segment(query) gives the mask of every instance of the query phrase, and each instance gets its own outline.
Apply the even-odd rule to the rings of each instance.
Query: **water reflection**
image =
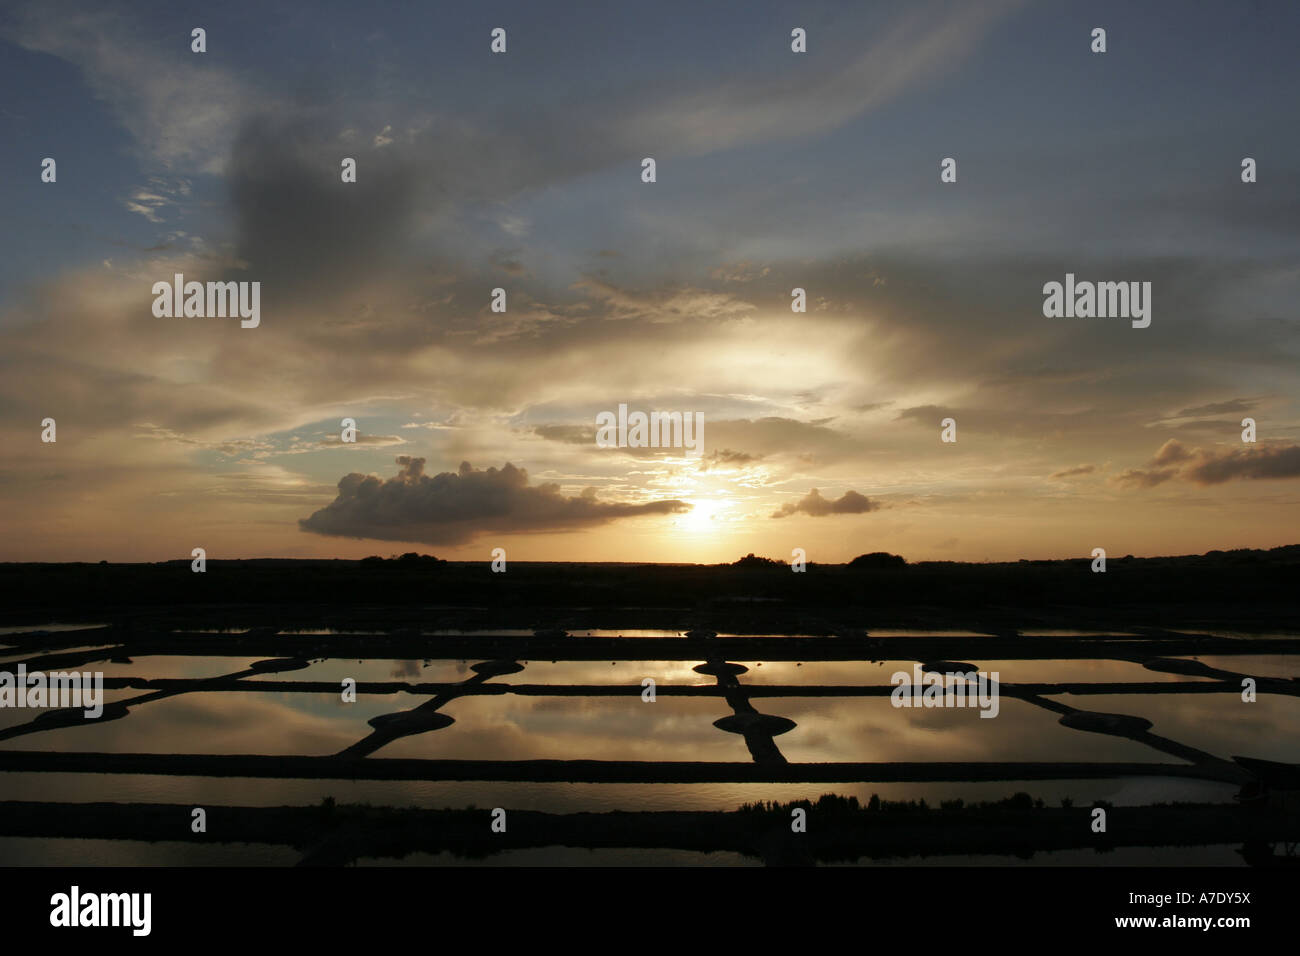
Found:
[[[999,673],[1003,694],[998,717],[989,721],[970,708],[895,708],[887,695],[848,694],[850,688],[887,685],[894,671],[910,671],[915,661],[775,662],[726,660],[724,640],[700,634],[684,639],[700,656],[694,661],[616,661],[316,660],[158,655],[102,662],[94,668],[111,677],[194,679],[196,684],[148,690],[107,690],[106,719],[47,729],[55,720],[33,721],[31,712],[0,710],[0,738],[9,749],[114,753],[303,755],[355,760],[406,758],[480,760],[718,761],[770,765],[829,763],[1048,762],[1203,763],[1240,755],[1293,763],[1300,761],[1300,700],[1264,692],[1251,704],[1235,693],[1163,694],[1016,692],[1015,684],[1120,683],[1205,684],[1243,673],[1274,679],[1291,677],[1293,659],[1279,655],[1182,659],[1185,663],[1082,660],[975,660],[972,669]],[[570,784],[190,778],[77,774],[0,773],[5,799],[229,804],[254,806],[309,805],[324,799],[401,806],[506,806],[556,812],[591,810],[730,810],[753,800],[796,800],[829,791],[861,799],[996,800],[1022,788],[1049,802],[1102,800],[1132,806],[1171,801],[1229,801],[1237,787],[1194,778],[1132,777],[1109,780],[807,784]],[[279,850],[233,846],[198,854],[190,844],[158,845],[146,852],[134,841],[75,841],[104,862],[283,863]],[[345,680],[450,684],[434,692],[359,693],[351,703],[340,693],[214,689],[217,681],[252,688],[266,680],[341,683]],[[544,858],[557,865],[593,853],[541,847],[503,854],[496,863]],[[729,855],[619,850],[622,860],[721,861]],[[43,843],[57,859],[59,842],[2,838],[0,853],[19,863]],[[615,696],[584,696],[561,686],[558,693],[513,693],[525,685],[601,685],[619,689]],[[687,696],[663,692],[674,685],[717,688],[716,696]],[[1221,847],[1189,849],[1190,858],[1221,857]],[[653,702],[641,696],[645,676],[660,685]],[[427,853],[407,862],[465,862]],[[1086,862],[1063,852],[1034,862]],[[779,685],[781,696],[755,695],[754,689]],[[820,689],[817,696],[796,696],[799,688]]]

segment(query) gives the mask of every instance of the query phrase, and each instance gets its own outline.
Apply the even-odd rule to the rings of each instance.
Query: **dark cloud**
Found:
[[[528,270],[516,256],[499,251],[490,257],[491,264],[497,269],[513,277],[525,277],[530,275]]]
[[[1162,466],[1173,464],[1185,461],[1192,457],[1192,452],[1184,445],[1176,439],[1170,439],[1159,449],[1150,464]]]
[[[1183,477],[1201,485],[1218,484],[1237,478],[1252,479],[1279,479],[1300,477],[1300,445],[1256,445],[1258,446],[1207,453],[1197,448],[1195,461],[1183,472]]]
[[[1234,399],[1229,401],[1207,404],[1185,409],[1177,413],[1176,417],[1188,417],[1204,415],[1213,415],[1235,413],[1243,413],[1249,411],[1258,405],[1258,400]]]
[[[742,468],[760,459],[762,457],[730,449],[721,449],[710,453],[702,459],[699,467],[699,471],[708,471],[714,468]]]
[[[825,499],[814,487],[807,496],[796,503],[787,503],[770,516],[776,519],[800,513],[816,517],[838,514],[855,514],[871,512],[879,509],[881,505],[850,489],[839,499]]]
[[[900,410],[894,421],[913,420],[928,423],[932,422],[937,426],[947,417],[956,417],[950,408],[943,406],[929,405],[915,406]]]
[[[965,429],[1002,431],[1017,420],[1022,434],[1044,436],[1060,430],[1097,433],[1102,426],[1114,435],[1117,423],[1150,421],[1152,408],[1183,408],[1203,403],[1206,392],[1241,395],[1237,369],[1244,366],[1270,371],[1294,360],[1295,324],[1277,319],[1276,306],[1255,290],[1268,289],[1274,298],[1290,290],[1295,282],[1280,258],[1230,259],[1202,257],[1058,258],[1027,254],[1016,259],[971,248],[966,256],[934,267],[903,248],[883,249],[864,258],[817,262],[800,274],[800,285],[816,289],[833,302],[870,312],[873,333],[848,346],[845,353],[873,369],[872,387],[879,393],[899,392],[899,418],[938,427],[939,419],[950,413]],[[1045,319],[1041,313],[1043,282],[1063,277],[1068,270],[1085,277],[1138,276],[1153,283],[1153,326],[1138,331],[1124,325]],[[1177,364],[1154,369],[1146,359],[1147,339]],[[771,294],[793,282],[782,263],[775,263]],[[931,404],[910,407],[907,398],[927,391],[943,398]],[[869,268],[889,277],[888,287],[874,287],[861,275]],[[1224,303],[1245,303],[1229,324],[1221,320]],[[754,300],[769,290],[751,290]]]
[[[269,110],[242,118],[233,139],[226,175],[236,231],[235,253],[254,278],[274,279],[264,287],[264,307],[272,295],[317,294],[327,301],[331,290],[371,282],[389,273],[411,280],[461,259],[463,235],[441,242],[436,250],[421,248],[433,223],[451,224],[469,208],[483,214],[525,193],[640,157],[639,145],[617,134],[629,122],[622,112],[598,100],[593,111],[554,109],[538,112],[535,104],[502,107],[490,124],[471,114],[427,114],[409,105],[384,104],[391,136],[374,136],[377,123],[364,109],[323,91],[310,104],[294,110]],[[488,255],[488,275],[500,270],[517,278],[528,275],[519,249],[497,249]],[[345,157],[356,159],[356,182],[342,183],[340,163]]]
[[[1220,437],[1239,432],[1241,426],[1237,424],[1236,420],[1212,419],[1195,419],[1190,421],[1180,422],[1176,425],[1168,425],[1162,422],[1154,426],[1169,431],[1188,434],[1192,433],[1215,437]]]
[[[1277,190],[1270,194],[1241,189],[1240,184],[1232,181],[1213,185],[1199,182],[1146,197],[1135,197],[1133,204],[1135,214],[1160,225],[1178,223],[1180,228],[1198,229],[1207,228],[1225,232],[1249,235],[1270,234],[1293,239],[1300,230],[1300,188],[1293,163],[1287,163],[1278,172]]]
[[[264,305],[307,289],[326,291],[370,278],[380,264],[398,261],[426,201],[437,193],[409,154],[363,143],[340,142],[338,122],[321,113],[306,113],[291,120],[267,116],[252,117],[244,123],[234,141],[228,175],[231,205],[237,231],[236,254],[248,267],[247,277],[264,281]],[[357,160],[357,182],[341,182],[341,160],[346,157]]]
[[[938,431],[943,420],[950,417],[956,421],[960,433],[1000,436],[1037,436],[1055,434],[1077,433],[1097,427],[1100,416],[1094,407],[1071,411],[1054,411],[1041,405],[1027,408],[1021,407],[1000,409],[987,406],[965,406],[961,409],[952,406],[924,405],[901,409],[894,420],[898,422],[915,422]]]
[[[1058,471],[1049,476],[1050,479],[1061,479],[1091,474],[1096,471],[1096,466],[1091,464],[1082,464],[1080,465]]]
[[[851,435],[826,426],[830,418],[809,422],[773,416],[754,419],[707,419],[706,435],[709,445],[716,448],[702,459],[701,470],[725,465],[736,466],[777,456],[794,456],[806,461],[836,461],[851,457],[860,449]],[[531,427],[533,433],[548,440],[572,445],[595,444],[595,425],[545,424]],[[639,458],[648,458],[663,455],[664,448],[621,448],[620,453]],[[736,448],[750,449],[742,452]]]
[[[783,456],[793,456],[808,462],[830,462],[852,458],[860,452],[860,447],[851,434],[819,424],[781,417],[772,416],[755,419],[731,419],[708,422],[707,437],[709,446],[732,449],[743,448],[756,459]]]
[[[533,433],[547,440],[576,445],[595,444],[596,425],[580,425],[546,424],[532,427]]]
[[[678,513],[690,510],[690,505],[676,499],[637,504],[599,502],[591,488],[576,497],[564,498],[557,483],[529,486],[527,472],[508,463],[501,469],[476,470],[464,461],[456,473],[424,474],[425,459],[401,455],[395,460],[401,467],[397,475],[387,480],[354,472],[339,480],[336,500],[298,523],[302,530],[325,535],[449,545],[463,543],[483,533],[516,533],[573,530],[600,525],[624,517]]]
[[[596,445],[596,429],[594,425],[578,425],[548,424],[535,426],[531,429],[533,433],[544,439],[570,445],[589,446],[602,454],[618,454],[641,460],[646,460],[681,455],[681,450],[656,446],[639,447],[601,448]]]
[[[1171,479],[1176,473],[1174,469],[1151,470],[1133,469],[1126,469],[1112,479],[1112,483],[1126,487],[1148,488],[1154,487]]]
[[[378,435],[357,433],[354,442],[343,443],[341,434],[330,434],[318,444],[322,447],[346,447],[366,445],[375,446],[380,446],[406,444],[408,442],[399,436],[391,435]]]
[[[1150,470],[1128,469],[1113,479],[1116,484],[1140,488],[1152,487],[1174,478],[1202,485],[1221,484],[1234,479],[1283,479],[1300,477],[1300,445],[1261,444],[1212,449],[1190,448],[1176,439],[1169,439],[1159,450],[1150,463]]]

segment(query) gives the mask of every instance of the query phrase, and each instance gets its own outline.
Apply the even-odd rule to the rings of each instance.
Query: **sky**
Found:
[[[721,562],[751,553],[831,563],[885,550],[919,561],[1176,554],[1296,543],[1300,526],[1300,324],[1299,4],[1291,3],[746,3],[3,4],[0,13],[0,199],[6,225],[0,269],[0,561],[151,561],[185,557],[359,557],[417,551],[455,560],[488,560],[496,547],[515,560]],[[1150,282],[1150,322],[1044,315],[1045,283]],[[703,417],[701,449],[602,447],[596,418],[620,407]],[[259,321],[155,314],[154,284],[184,281],[259,283]],[[806,31],[806,53],[791,50],[793,29]],[[792,311],[792,289],[805,289],[806,312]]]

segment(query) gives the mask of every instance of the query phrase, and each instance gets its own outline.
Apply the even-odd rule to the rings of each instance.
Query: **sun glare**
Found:
[[[726,512],[732,503],[729,499],[687,499],[693,506],[691,511],[680,516],[678,520],[679,530],[691,533],[708,533],[718,531],[721,527],[718,517]]]

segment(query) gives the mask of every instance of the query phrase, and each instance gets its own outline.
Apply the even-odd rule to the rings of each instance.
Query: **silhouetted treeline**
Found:
[[[510,562],[506,573],[493,573],[490,561],[457,562],[411,553],[390,560],[208,560],[206,573],[192,573],[189,558],[154,564],[0,564],[0,615],[21,623],[105,614],[124,609],[193,610],[239,606],[313,608],[323,612],[347,609],[449,608],[478,609],[490,626],[530,626],[542,620],[562,626],[582,626],[559,609],[590,609],[587,620],[618,618],[617,627],[656,626],[651,618],[680,623],[717,621],[723,629],[761,631],[782,621],[812,631],[825,624],[994,620],[1023,621],[1025,612],[1039,610],[1058,618],[1170,625],[1216,619],[1293,626],[1300,573],[1300,544],[1263,551],[1220,551],[1201,556],[1153,558],[1111,557],[1105,573],[1092,573],[1089,559],[977,564],[950,562],[897,563],[872,554],[852,565],[811,565],[802,574],[779,562],[743,560],[732,566]],[[451,627],[443,616],[416,619]]]

